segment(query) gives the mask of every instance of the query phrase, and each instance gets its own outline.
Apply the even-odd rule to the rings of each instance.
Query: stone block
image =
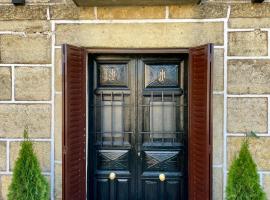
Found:
[[[55,160],[60,161],[62,161],[62,95],[58,94],[56,95],[55,96],[55,131],[54,135],[55,141]]]
[[[0,20],[32,20],[30,19],[37,20],[47,20],[47,10],[48,6],[34,5],[36,6],[28,5],[23,6],[5,5],[1,5],[0,8]]]
[[[0,199],[3,200],[7,200],[8,190],[8,188],[11,183],[11,181],[12,177],[7,175],[1,175],[0,178]]]
[[[97,12],[97,18],[100,19],[164,19],[165,17],[165,6],[131,6],[127,7],[98,7]]]
[[[223,198],[223,169],[221,168],[213,168],[213,189],[212,193],[213,195],[213,200],[222,200]]]
[[[257,29],[264,28],[268,28],[270,27],[270,23],[269,18],[236,18],[230,18],[229,21],[229,28],[253,28]]]
[[[55,164],[55,192],[54,190],[55,194],[55,199],[58,200],[62,200],[62,164]]]
[[[33,142],[34,147],[34,151],[36,154],[41,168],[43,172],[50,172],[50,151],[51,147],[50,146],[50,142]],[[13,170],[17,158],[19,154],[20,148],[21,150],[21,142],[11,142],[10,145],[10,166],[11,170]]]
[[[49,21],[41,20],[22,20],[18,21],[14,20],[16,21],[0,21],[0,31],[14,31],[18,32],[35,33],[41,33],[50,31],[50,25]]]
[[[214,49],[214,57],[213,74],[213,90],[216,91],[223,91],[224,89],[224,53],[223,49]]]
[[[7,161],[6,154],[6,142],[0,142],[0,171],[5,171],[7,166],[6,165],[6,159]],[[0,197],[1,199],[1,195]]]
[[[213,95],[213,164],[215,165],[219,165],[223,163],[223,121],[224,99],[223,95]]]
[[[270,17],[270,4],[265,3],[261,4],[253,4],[251,5],[249,0],[249,3],[243,4],[232,4],[231,6],[231,10],[230,17],[233,18],[249,18],[246,20],[249,20],[251,18],[257,18]]]
[[[62,91],[62,80],[63,82],[62,77],[63,76],[62,69],[62,54],[61,49],[55,49],[55,91]]]
[[[228,35],[228,44],[229,46],[228,51],[228,55],[231,56],[267,56],[268,52],[268,44],[267,33],[266,31],[262,31],[256,30],[257,31],[237,32],[230,32]]]
[[[270,92],[270,61],[268,60],[230,60],[228,63],[228,93],[235,94],[269,94]]]
[[[169,6],[169,18],[177,18],[175,19],[184,18],[191,19],[196,18],[194,19],[215,18],[225,18],[227,14],[227,6],[223,4],[214,4],[216,5],[210,4],[203,4],[199,5],[191,4],[187,4],[185,5],[177,5]]]
[[[0,104],[0,138],[19,138],[23,137],[23,131],[25,126],[28,125],[29,129],[29,137],[38,138],[50,138],[51,114],[51,106],[47,104],[26,104],[28,105],[21,104],[17,105],[13,104]]]
[[[227,113],[228,117],[228,125],[227,129],[229,133],[240,132],[246,133],[246,132],[250,131],[254,131],[258,133],[266,133],[268,128],[267,124],[269,123],[267,121],[268,117],[267,112],[268,114],[267,98],[228,98],[228,109]]]
[[[270,168],[270,154],[269,150],[270,142],[270,138],[268,137],[261,137],[257,139],[250,138],[249,141],[249,148],[253,158],[256,164],[257,164],[258,170],[267,170],[267,172]],[[229,168],[233,160],[236,156],[238,156],[242,142],[244,138],[245,137],[228,137],[227,140],[227,163]]]
[[[48,35],[38,34],[33,34],[29,35],[29,33],[26,37],[22,36],[14,35],[4,35],[0,36],[0,50],[1,54],[0,61],[2,63],[31,63],[46,64],[51,63],[51,40],[49,36]]]
[[[128,48],[137,47],[179,47],[187,47],[196,46],[208,43],[213,43],[217,45],[223,45],[223,23],[216,22],[218,23],[162,23],[130,24],[65,24],[57,25],[56,30],[56,43],[58,44],[68,43],[70,44],[88,47],[111,47],[115,48],[120,47],[130,47]]]
[[[270,174],[264,174],[263,177],[263,186],[265,193],[266,191],[267,199],[270,199]]]
[[[11,98],[12,89],[11,76],[11,68],[9,67],[0,67],[0,100],[10,100]]]
[[[15,70],[15,99],[18,100],[50,100],[51,98],[51,69],[46,67],[16,67]]]

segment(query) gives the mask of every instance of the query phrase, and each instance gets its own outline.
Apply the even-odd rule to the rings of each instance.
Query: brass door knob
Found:
[[[161,182],[165,181],[166,177],[165,174],[161,173],[159,176],[160,181],[163,181]]]
[[[113,172],[112,171],[109,175],[109,179],[112,180],[114,180],[116,178],[116,174]]]

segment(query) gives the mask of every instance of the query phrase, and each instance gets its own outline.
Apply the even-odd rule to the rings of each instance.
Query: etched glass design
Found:
[[[108,87],[106,86],[117,87],[127,87],[127,68],[126,64],[100,64],[98,69],[99,71],[99,86]]]

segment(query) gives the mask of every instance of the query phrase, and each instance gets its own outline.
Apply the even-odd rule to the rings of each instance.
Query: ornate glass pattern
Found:
[[[166,87],[178,87],[178,69],[179,65],[175,64],[160,65],[152,64],[146,64],[145,67],[145,88]]]
[[[98,69],[99,71],[99,86],[108,87],[108,86],[115,87],[127,87],[127,65],[125,64],[100,64]]]
[[[98,153],[98,169],[109,170],[117,169],[118,170],[128,170],[128,160],[129,152],[126,150],[99,150]]]

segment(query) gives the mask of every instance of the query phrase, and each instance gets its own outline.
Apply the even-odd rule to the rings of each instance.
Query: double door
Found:
[[[160,199],[172,200],[187,199],[187,115],[188,111],[187,102],[187,55],[171,55],[132,55],[128,56],[114,55],[92,55],[89,59],[89,67],[88,72],[89,88],[88,97],[89,101],[88,156],[88,193],[92,195],[89,199],[108,200],[156,200]]]

